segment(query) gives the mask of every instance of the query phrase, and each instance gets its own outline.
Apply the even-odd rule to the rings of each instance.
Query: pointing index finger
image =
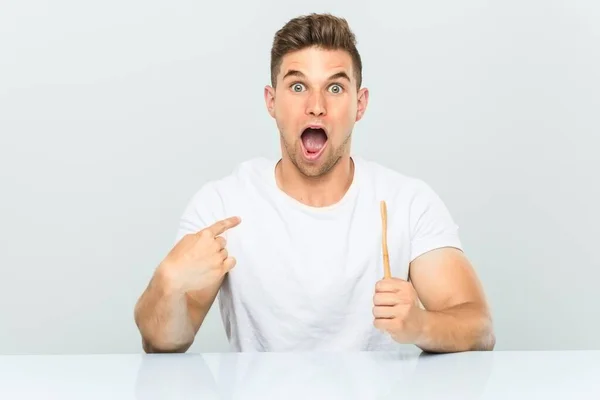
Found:
[[[230,217],[225,219],[218,221],[212,225],[207,228],[211,233],[215,236],[219,235],[223,233],[227,230],[232,228],[238,225],[241,221],[241,217]]]

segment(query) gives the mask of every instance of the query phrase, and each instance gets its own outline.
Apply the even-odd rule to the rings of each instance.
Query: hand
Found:
[[[384,278],[376,283],[373,308],[374,322],[375,327],[390,334],[394,340],[400,343],[408,343],[413,344],[417,342],[422,332],[424,310],[419,307],[418,296],[412,284],[404,280],[396,278]]]
[[[224,275],[235,266],[236,260],[228,254],[225,238],[221,236],[224,232],[238,225],[242,220],[238,217],[232,217],[220,221],[198,232],[184,236],[169,253],[158,268],[158,272],[165,278],[168,287],[179,292],[186,292],[192,290],[200,290],[219,282]]]

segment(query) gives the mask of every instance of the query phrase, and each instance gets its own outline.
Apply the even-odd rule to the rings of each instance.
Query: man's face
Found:
[[[351,134],[355,123],[361,118],[366,108],[369,93],[365,88],[357,92],[351,56],[343,50],[325,50],[312,47],[288,54],[283,58],[277,81],[276,89],[265,87],[265,100],[270,114],[276,121],[281,137],[283,156],[287,155],[300,172],[307,176],[321,176],[334,167],[340,158],[349,154]]]

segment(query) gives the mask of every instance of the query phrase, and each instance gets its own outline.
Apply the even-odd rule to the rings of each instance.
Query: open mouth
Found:
[[[326,146],[328,138],[326,132],[323,128],[315,127],[313,128],[309,127],[302,132],[301,139],[304,155],[307,159],[313,160],[317,158],[321,155],[323,151]]]

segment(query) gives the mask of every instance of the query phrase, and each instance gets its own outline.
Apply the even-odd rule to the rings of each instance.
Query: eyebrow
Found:
[[[345,80],[350,81],[350,78],[347,73],[342,71],[334,74],[329,77],[328,80],[343,79],[347,79]],[[284,76],[282,79],[284,80],[289,77],[292,76],[300,77],[301,78],[305,78],[305,76],[301,71],[295,70],[289,70]]]

